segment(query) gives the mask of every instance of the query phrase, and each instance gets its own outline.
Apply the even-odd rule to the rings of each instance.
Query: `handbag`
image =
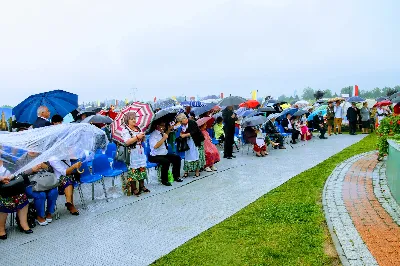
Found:
[[[59,181],[55,174],[51,172],[47,171],[41,171],[36,173],[29,176],[29,180],[37,183],[33,185],[32,190],[36,192],[46,191],[54,188],[58,186],[59,185]]]
[[[180,152],[184,152],[189,150],[190,149],[187,143],[187,140],[183,138],[179,137],[176,139],[177,147],[177,151]]]
[[[14,196],[25,193],[26,186],[33,185],[35,184],[28,181],[30,180],[27,177],[22,175],[19,175],[11,179],[9,183],[5,184],[4,183],[0,183],[0,195],[2,198],[6,198]]]

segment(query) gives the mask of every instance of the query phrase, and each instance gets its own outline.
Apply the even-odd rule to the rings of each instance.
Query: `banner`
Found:
[[[255,90],[253,90],[251,94],[252,94],[252,100],[257,100],[257,91]]]
[[[358,85],[355,85],[354,90],[354,96],[358,96],[359,94],[359,90]]]

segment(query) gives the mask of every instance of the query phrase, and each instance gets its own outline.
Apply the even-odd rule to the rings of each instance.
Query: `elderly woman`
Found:
[[[203,135],[205,139],[204,141],[205,163],[205,168],[204,170],[208,172],[217,171],[217,169],[214,164],[220,161],[220,157],[219,152],[217,148],[212,142],[211,138],[208,132],[207,131],[207,122],[211,119],[205,118],[198,119],[197,123],[200,128]]]
[[[25,193],[20,194],[11,197],[3,198],[0,195],[0,239],[4,240],[8,238],[5,230],[5,226],[8,214],[9,213],[17,212],[18,220],[18,225],[21,232],[25,232],[27,234],[34,233],[29,227],[27,220],[28,208],[28,199]],[[0,161],[0,183],[6,184],[10,182],[10,177],[11,173],[4,167],[2,159]]]
[[[256,154],[257,157],[264,157],[268,155],[267,150],[267,144],[259,128],[257,127],[252,127],[250,126],[245,128],[243,132],[245,141],[249,143],[253,144],[253,149]],[[274,146],[280,145],[277,143],[273,142],[268,139],[269,142]]]
[[[196,122],[192,120],[189,120],[185,114],[181,112],[176,118],[177,121],[181,123],[181,130],[180,137],[187,140],[187,143],[189,147],[189,150],[185,152],[184,169],[185,172],[183,177],[187,177],[190,171],[195,171],[195,177],[200,177],[200,169],[204,167],[205,163],[205,159],[203,141],[204,143],[204,137],[199,128]]]
[[[145,138],[145,135],[136,124],[136,114],[132,112],[128,112],[124,117],[125,127],[122,132],[122,137],[124,141],[126,146],[130,149],[130,163],[128,167],[129,168],[127,180],[129,182],[132,195],[139,196],[143,192],[149,192],[151,191],[144,186],[144,181],[147,177],[146,166],[146,156],[142,144]],[[137,187],[137,183],[139,183],[139,187]]]
[[[361,121],[362,125],[362,134],[367,134],[369,133],[370,123],[370,110],[368,107],[368,103],[364,101],[363,106],[360,110]]]

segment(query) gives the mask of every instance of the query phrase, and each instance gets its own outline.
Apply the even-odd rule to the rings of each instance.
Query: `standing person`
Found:
[[[341,102],[340,101],[336,101],[336,105],[334,107],[334,114],[335,112],[334,119],[334,134],[336,135],[338,131],[338,134],[342,134],[341,131],[343,115],[343,107],[341,106],[340,105]]]
[[[367,134],[369,133],[370,123],[370,110],[368,107],[368,103],[364,101],[363,106],[360,110],[361,121],[362,125],[362,134]]]
[[[300,132],[294,128],[291,118],[292,116],[289,112],[286,116],[286,119],[283,119],[281,123],[282,127],[283,127],[285,132],[287,133],[291,133],[292,138],[291,142],[292,144],[296,144],[297,143],[296,140],[297,140],[299,135],[300,135]]]
[[[332,102],[329,102],[328,104],[326,118],[327,118],[328,132],[328,136],[331,136],[332,134],[332,128],[334,125],[335,112],[334,107]]]
[[[142,142],[145,138],[145,135],[136,124],[136,114],[131,112],[124,115],[124,122],[126,126],[122,132],[122,137],[126,145],[130,151],[130,163],[128,166],[129,171],[128,172],[127,180],[130,184],[131,191],[135,196],[139,196],[142,192],[147,193],[151,191],[144,186],[144,181],[147,177],[146,167],[147,163],[146,164],[147,159],[144,151],[142,146]],[[137,186],[137,181],[139,184],[139,189]]]
[[[37,110],[37,118],[33,125],[33,128],[39,128],[52,125],[51,124],[50,121],[49,122],[50,114],[49,109],[45,106],[40,106]]]
[[[380,106],[380,104],[377,108],[376,114],[377,116],[377,124],[379,125],[381,120],[388,116],[390,114],[390,110],[386,107]]]
[[[161,183],[166,186],[173,186],[168,180],[168,173],[170,165],[172,164],[172,172],[175,182],[183,182],[180,178],[181,159],[178,155],[172,154],[168,154],[168,148],[167,139],[173,128],[171,125],[166,130],[166,125],[164,121],[159,120],[154,122],[155,130],[151,132],[149,138],[150,154],[148,158],[149,162],[160,164],[161,168]]]
[[[224,123],[225,142],[224,143],[224,158],[229,159],[236,158],[233,154],[234,135],[235,129],[235,121],[238,119],[236,114],[233,111],[233,106],[228,106],[223,110],[222,115]]]
[[[200,177],[200,169],[204,167],[205,163],[204,147],[203,143],[204,141],[204,137],[199,128],[196,122],[187,118],[184,114],[179,114],[176,118],[177,122],[181,122],[181,129],[180,138],[186,138],[187,143],[189,147],[189,151],[185,151],[184,168],[185,174],[184,172],[184,177],[188,176],[189,172],[195,171],[195,177]]]
[[[346,116],[349,122],[349,127],[350,135],[356,135],[356,130],[358,118],[359,111],[357,107],[355,102],[351,102],[352,106],[348,108]]]
[[[207,131],[207,123],[204,123],[201,119],[197,121],[197,122],[205,139],[204,142],[205,162],[205,171],[209,172],[216,171],[217,171],[217,169],[214,164],[220,161],[220,157],[219,152],[217,148],[212,142],[211,138],[208,132]]]

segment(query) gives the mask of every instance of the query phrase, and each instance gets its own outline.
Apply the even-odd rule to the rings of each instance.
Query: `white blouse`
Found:
[[[130,151],[130,166],[128,166],[132,169],[137,169],[142,167],[146,167],[147,163],[147,158],[144,152],[144,150],[141,144],[141,141],[137,141],[136,144],[135,148],[131,148]],[[138,132],[128,129],[130,128],[124,128],[122,132],[122,137],[124,141],[125,142],[141,133],[142,132]]]

